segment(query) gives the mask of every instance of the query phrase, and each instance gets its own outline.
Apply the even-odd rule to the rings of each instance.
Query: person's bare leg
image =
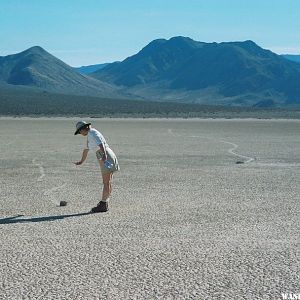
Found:
[[[106,212],[108,209],[108,203],[109,197],[111,193],[112,187],[112,173],[108,173],[106,174],[102,174],[103,184],[102,198],[100,202],[98,203],[96,207],[92,208],[91,213],[104,212]],[[103,161],[99,161],[100,167],[102,163],[103,165]]]
[[[109,187],[109,198],[111,196],[112,190],[113,175],[113,174],[112,172],[111,175]]]
[[[109,197],[111,193],[112,189],[112,173],[110,173],[102,175],[103,181],[103,185],[102,200],[100,200],[105,202]]]

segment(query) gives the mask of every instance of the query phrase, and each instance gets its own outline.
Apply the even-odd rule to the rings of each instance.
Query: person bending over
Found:
[[[103,182],[103,187],[102,198],[95,208],[94,206],[91,210],[92,213],[102,212],[106,212],[108,209],[108,204],[109,200],[112,190],[112,185],[113,173],[120,169],[116,155],[107,143],[103,135],[96,129],[91,127],[91,123],[88,123],[84,121],[79,121],[76,125],[75,135],[80,134],[85,137],[87,137],[87,141],[86,146],[82,153],[82,156],[80,161],[74,163],[75,165],[79,165],[83,164],[87,157],[89,150],[94,150],[100,166]]]

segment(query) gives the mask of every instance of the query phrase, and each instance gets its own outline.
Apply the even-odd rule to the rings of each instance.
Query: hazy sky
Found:
[[[251,39],[264,48],[280,53],[300,54],[300,0],[161,0],[40,0],[0,0],[0,39],[1,43],[0,56],[16,53],[35,45],[41,46],[54,55],[73,66],[77,66],[122,60],[127,57],[134,54],[151,41],[158,38],[169,38],[173,36],[187,36],[199,41],[209,42],[236,41]]]

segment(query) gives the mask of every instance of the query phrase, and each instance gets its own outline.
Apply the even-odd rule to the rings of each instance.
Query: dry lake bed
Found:
[[[87,213],[100,199],[102,186],[101,175],[94,153],[90,153],[87,162],[81,166],[75,166],[73,162],[79,160],[85,141],[84,137],[74,135],[76,119],[17,119],[1,118],[0,172],[0,299],[196,299],[282,299],[289,293],[300,294],[300,217],[300,120],[185,120],[91,119],[92,125],[102,132],[118,157],[121,169],[114,177],[113,194],[108,212],[100,214]],[[69,204],[63,208],[58,205],[63,200]]]

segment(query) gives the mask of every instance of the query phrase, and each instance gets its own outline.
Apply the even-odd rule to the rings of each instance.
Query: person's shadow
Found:
[[[19,218],[25,216],[23,215],[18,215],[1,219],[0,220],[0,225],[3,224],[12,224],[19,223],[38,222],[43,222],[50,221],[61,220],[67,218],[73,217],[77,217],[92,214],[89,212],[85,212],[87,213],[70,214],[66,215],[62,215],[48,216],[43,217],[23,218]]]

